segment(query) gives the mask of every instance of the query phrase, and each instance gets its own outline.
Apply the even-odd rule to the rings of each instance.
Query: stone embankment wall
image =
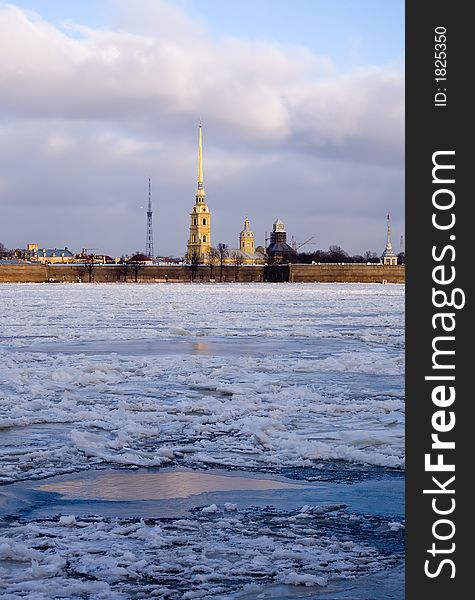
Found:
[[[289,281],[298,282],[336,282],[379,283],[405,283],[405,265],[390,265],[349,263],[347,264],[294,264],[290,265]]]
[[[192,278],[196,282],[220,281],[220,270],[219,265],[214,267],[211,275],[209,266],[198,266],[193,274],[190,266],[180,265],[150,265],[141,267],[137,272],[137,278],[132,267],[125,270],[123,266],[117,265],[97,265],[92,270],[91,277],[93,282],[100,283],[134,282],[136,278],[139,283],[162,282],[190,282]],[[89,274],[84,265],[77,264],[65,265],[9,265],[0,265],[0,282],[89,282]],[[238,270],[237,279],[241,282],[256,282],[263,281],[263,266],[246,266],[242,265]],[[223,266],[223,281],[232,282],[236,280],[236,274],[233,266]]]
[[[241,266],[237,273],[237,281],[244,282],[277,281],[310,282],[405,283],[405,266],[392,266],[357,264],[294,264],[280,266]],[[5,264],[0,266],[0,282],[89,282],[89,274],[83,265],[21,265]],[[181,265],[152,265],[142,267],[137,274],[137,281],[141,283],[154,282],[190,282],[192,278],[192,267]],[[135,274],[130,267],[126,273],[123,267],[116,265],[96,265],[92,273],[92,281],[99,283],[114,283],[128,281],[135,281]],[[199,266],[193,276],[194,282],[220,281],[220,265],[214,267],[211,276],[209,266]],[[236,272],[233,266],[223,266],[223,282],[232,282],[236,281]]]

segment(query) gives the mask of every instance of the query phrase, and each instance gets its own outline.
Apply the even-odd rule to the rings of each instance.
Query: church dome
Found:
[[[246,218],[244,224],[244,228],[240,233],[240,237],[254,237],[254,233],[250,230],[250,222],[248,218]]]

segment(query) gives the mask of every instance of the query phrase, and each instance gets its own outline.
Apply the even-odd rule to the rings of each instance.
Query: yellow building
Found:
[[[198,180],[194,206],[190,214],[190,224],[186,258],[188,262],[211,263],[216,264],[218,260],[216,249],[212,250],[211,241],[211,214],[207,205],[203,181],[203,158],[202,127],[200,123],[199,130],[198,157]],[[223,264],[233,265],[240,264],[264,264],[266,257],[264,249],[260,247],[255,249],[254,233],[251,231],[249,217],[244,220],[244,228],[239,235],[239,248],[226,248]]]
[[[197,189],[195,199],[195,204],[190,215],[190,226],[189,237],[187,247],[187,259],[191,260],[195,257],[199,262],[203,263],[208,262],[211,248],[211,214],[206,203],[205,192],[203,182],[203,160],[202,137],[202,128],[200,122],[199,131],[198,158],[198,176]]]
[[[249,218],[246,217],[244,224],[244,229],[240,233],[240,250],[244,253],[254,255],[255,250],[254,247],[254,233],[250,229],[250,223]]]
[[[266,260],[265,250],[261,247],[255,248],[254,234],[250,229],[250,223],[249,218],[246,217],[244,224],[244,228],[239,235],[239,248],[227,248],[227,255],[223,264],[234,265],[237,263],[243,265],[264,264]]]
[[[73,263],[77,261],[73,253],[66,247],[61,249],[55,248],[54,249],[40,248],[38,244],[34,243],[29,243],[27,246],[27,251],[30,255],[30,260],[33,262],[38,262],[43,264],[60,263]]]

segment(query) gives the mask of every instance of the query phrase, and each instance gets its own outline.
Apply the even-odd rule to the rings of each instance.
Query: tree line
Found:
[[[327,251],[323,250],[316,250],[312,252],[300,253],[297,254],[295,262],[304,263],[361,263],[380,263],[380,256],[375,252],[368,250],[362,255],[351,255],[337,245],[331,245]],[[402,252],[398,254],[398,264],[405,264],[405,254]]]
[[[242,254],[238,251],[234,250],[230,251],[229,247],[223,243],[219,243],[216,247],[212,247],[208,255],[208,259],[209,275],[211,280],[215,279],[215,271],[219,272],[218,273],[217,277],[221,283],[223,280],[223,268],[229,257],[234,268],[234,273],[235,281],[238,281],[239,271],[244,261]],[[197,273],[198,265],[203,261],[197,252],[193,252],[188,258],[189,265],[190,269],[191,281],[194,281]]]

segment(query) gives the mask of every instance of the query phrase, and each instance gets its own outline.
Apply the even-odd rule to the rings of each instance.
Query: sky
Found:
[[[24,247],[33,241],[44,247],[87,248],[114,256],[145,249],[148,176],[152,181],[155,254],[181,257],[186,251],[189,222],[196,187],[198,122],[203,122],[204,183],[212,218],[212,242],[238,247],[238,236],[246,216],[261,246],[277,217],[285,222],[289,240],[312,241],[300,249],[306,251],[337,244],[352,254],[383,250],[386,240],[386,215],[390,211],[393,247],[399,252],[404,223],[404,0],[93,0],[26,0],[10,3],[0,2],[0,240],[8,247]]]

